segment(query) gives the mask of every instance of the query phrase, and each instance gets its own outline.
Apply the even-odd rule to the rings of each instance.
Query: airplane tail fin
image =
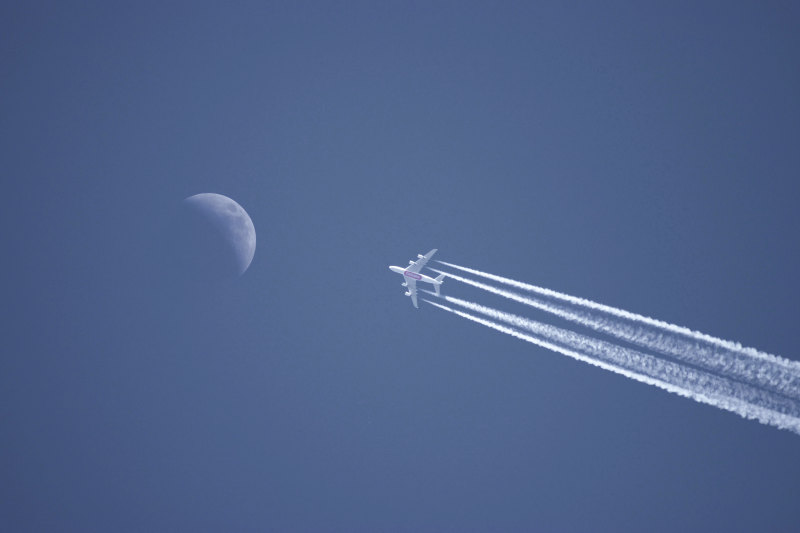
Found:
[[[434,288],[435,288],[436,295],[439,296],[440,294],[440,287],[445,277],[445,274],[441,274],[435,278]]]

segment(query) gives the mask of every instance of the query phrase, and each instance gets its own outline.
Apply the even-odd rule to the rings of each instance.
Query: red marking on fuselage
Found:
[[[422,279],[422,276],[418,274],[412,272],[404,271],[404,275],[407,277],[414,278],[412,279],[418,280]]]

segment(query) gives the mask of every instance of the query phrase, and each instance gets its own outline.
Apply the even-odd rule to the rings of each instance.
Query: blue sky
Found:
[[[3,435],[0,459],[0,513],[13,531],[474,531],[497,530],[566,531],[787,530],[799,521],[800,440],[795,436],[559,356],[423,305],[414,311],[388,267],[438,247],[439,258],[607,303],[795,359],[796,317],[800,316],[798,183],[800,126],[797,9],[787,3],[464,3],[150,3],[129,5],[57,3],[4,7],[0,13],[1,158],[9,195],[0,214],[6,253],[0,389]],[[255,257],[244,277],[200,286],[183,285],[169,272],[181,245],[169,236],[184,197],[202,192],[225,193],[249,211],[259,237]],[[443,292],[504,306],[450,280]]]

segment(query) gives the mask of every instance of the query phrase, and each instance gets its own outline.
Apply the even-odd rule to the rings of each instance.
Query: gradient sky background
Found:
[[[7,193],[3,208],[3,354],[0,360],[0,522],[6,531],[788,531],[800,524],[800,438],[557,355],[424,305],[416,312],[388,267],[438,247],[438,258],[600,301],[798,360],[800,193],[800,11],[790,2],[673,2],[415,3],[167,3],[7,3],[0,12],[0,158]],[[255,260],[241,279],[186,290],[164,275],[178,250],[169,233],[183,197],[213,191],[235,198],[251,215],[259,238]],[[443,292],[521,312],[450,280]]]

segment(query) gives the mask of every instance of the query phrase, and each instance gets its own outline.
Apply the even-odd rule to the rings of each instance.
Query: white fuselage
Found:
[[[417,282],[420,281],[433,285],[436,297],[440,296],[440,288],[445,277],[445,273],[441,273],[438,277],[434,278],[421,274],[420,272],[437,251],[437,249],[433,249],[424,255],[417,254],[418,261],[410,260],[407,267],[389,266],[390,270],[403,276],[404,280],[402,286],[406,288],[405,296],[409,296],[414,307],[418,309],[418,299]]]
[[[401,274],[405,277],[411,278],[417,281],[421,281],[426,282],[432,284],[437,284],[437,282],[434,278],[421,274],[407,271],[405,268],[396,266],[389,266],[390,270],[396,273]]]

